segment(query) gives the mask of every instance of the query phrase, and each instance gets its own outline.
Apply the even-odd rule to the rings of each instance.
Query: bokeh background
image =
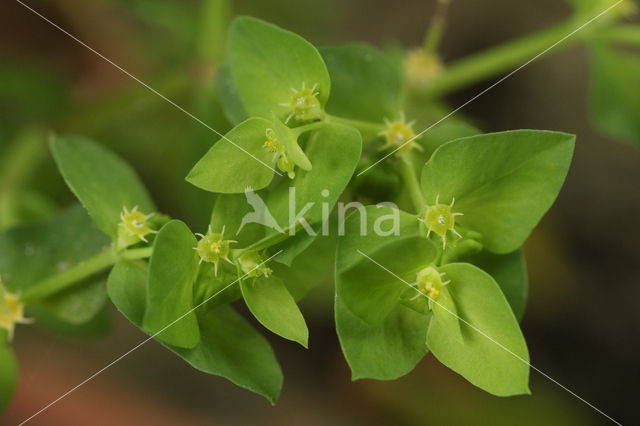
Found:
[[[546,55],[465,108],[462,113],[485,131],[531,128],[558,130],[577,134],[575,159],[559,199],[525,246],[530,282],[530,295],[522,327],[529,346],[532,364],[624,424],[640,424],[640,359],[640,148],[596,134],[588,120],[589,64],[585,48],[577,47]],[[220,378],[200,373],[152,341],[35,419],[33,425],[111,424],[198,425],[294,424],[317,425],[423,425],[590,425],[607,424],[595,411],[537,373],[531,371],[532,396],[496,398],[472,386],[428,356],[410,375],[393,382],[352,381],[340,350],[332,320],[332,283],[327,283],[313,291],[302,304],[310,329],[309,351],[269,335],[286,375],[283,392],[277,406]],[[112,148],[134,164],[162,210],[198,226],[206,222],[203,205],[214,202],[181,180],[190,167],[217,137],[13,0],[0,3],[0,158],[17,139],[35,153],[17,174],[17,185],[44,216],[72,203],[72,197],[57,174],[45,142],[48,131],[84,134]],[[202,12],[200,0],[99,0],[95,1],[51,0],[25,2],[222,132],[229,128],[212,96],[211,78],[215,65],[224,59],[224,49],[219,40],[227,24]],[[20,365],[19,390],[0,420],[3,425],[18,423],[147,337],[111,309],[100,336],[89,338],[59,334],[20,325],[13,343]],[[231,3],[227,14],[251,14],[295,31],[318,46],[356,41],[382,46],[395,41],[407,46],[420,45],[436,1],[334,0],[312,1],[242,0]],[[446,62],[553,24],[571,14],[565,1],[454,0],[449,11],[441,52]],[[484,82],[449,96],[446,100],[455,108],[491,83]]]

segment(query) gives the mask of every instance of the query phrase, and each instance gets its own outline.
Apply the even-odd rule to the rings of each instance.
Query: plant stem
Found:
[[[525,63],[574,31],[585,22],[579,22],[575,19],[570,19],[565,22],[541,31],[503,44],[469,56],[454,62],[448,66],[444,72],[434,78],[427,93],[428,96],[441,96],[456,90],[470,85],[507,71]],[[587,26],[564,40],[552,49],[556,51],[567,48],[579,42],[590,32],[591,28]]]
[[[615,43],[619,43],[640,46],[640,26],[636,25],[626,24],[624,25],[618,25],[613,27],[600,30],[597,34],[599,40]]]
[[[417,214],[421,214],[425,206],[425,202],[420,185],[413,166],[410,161],[406,156],[401,156],[399,160],[400,166],[400,173],[409,191],[410,196]]]
[[[119,253],[111,248],[96,255],[60,273],[43,280],[37,283],[25,291],[20,297],[23,302],[28,303],[45,298],[61,291],[76,284],[80,281],[105,269],[113,265],[121,258],[131,260],[146,258],[151,255],[152,247],[133,249]]]
[[[445,25],[445,20],[448,7],[451,0],[438,0],[436,7],[436,10],[429,26],[423,45],[424,52],[428,55],[432,55],[436,53],[439,47]]]
[[[342,124],[357,128],[364,135],[375,135],[386,128],[383,123],[378,123],[366,121],[357,120],[334,116],[325,113],[325,122],[330,123]]]
[[[308,131],[314,130],[320,128],[325,125],[325,121],[318,121],[312,123],[297,127],[291,129],[291,131],[295,133],[296,138],[300,136],[302,134]]]

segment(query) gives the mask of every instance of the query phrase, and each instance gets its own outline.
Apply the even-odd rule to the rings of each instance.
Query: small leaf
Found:
[[[201,339],[197,346],[191,349],[186,349],[169,347],[195,368],[204,372],[225,377],[237,385],[250,390],[266,397],[271,403],[275,403],[281,391],[283,380],[282,372],[271,347],[266,339],[261,335],[240,315],[229,306],[225,305],[209,309],[197,318],[200,325]]]
[[[184,223],[177,220],[172,220],[161,229],[154,242],[153,252],[149,262],[149,270],[147,294],[147,308],[143,322],[144,329],[152,334],[165,330],[156,337],[166,343],[176,346],[189,348],[195,346],[200,339],[196,315],[193,311],[193,284],[195,279],[198,262],[196,253],[193,248],[198,244],[194,235]]]
[[[223,193],[242,193],[249,187],[256,191],[267,186],[272,180],[274,173],[272,162],[273,154],[263,148],[266,129],[273,125],[268,121],[260,118],[250,118],[235,127],[213,145],[209,150],[193,167],[186,179],[190,183],[204,190]]]
[[[18,366],[12,351],[6,341],[6,333],[1,333],[5,331],[1,329],[0,336],[0,412],[4,411],[4,410],[11,400],[15,391],[18,375]]]
[[[308,330],[303,317],[293,298],[279,278],[272,275],[268,278],[248,279],[242,280],[240,284],[243,296],[248,308],[260,323],[273,332],[285,338],[299,343],[306,348],[308,344]]]
[[[427,352],[426,338],[428,321],[428,316],[419,313],[400,304],[396,305],[387,317],[380,323],[376,325],[370,325],[364,322],[350,312],[337,296],[335,300],[335,313],[336,329],[344,355],[351,369],[353,380],[368,378],[382,380],[393,380],[410,372],[424,356]]]
[[[308,171],[312,169],[312,165],[305,153],[300,147],[293,131],[286,126],[286,125],[276,118],[275,117],[273,124],[273,128],[279,140],[282,142],[289,157],[296,165],[302,169]]]
[[[491,276],[470,264],[460,263],[452,263],[439,268],[451,282],[447,287],[454,301],[461,319],[460,326],[464,341],[460,342],[452,336],[449,330],[437,321],[432,321],[429,327],[427,338],[428,347],[438,360],[467,379],[473,384],[490,393],[500,396],[505,396],[529,393],[528,383],[529,375],[529,357],[527,347],[515,317],[500,289]]]
[[[155,209],[149,195],[132,168],[120,158],[103,147],[87,139],[74,136],[53,136],[50,143],[53,155],[57,165],[68,186],[85,207],[94,221],[101,230],[112,237],[117,237],[117,229],[123,207],[131,209],[136,206],[145,214],[152,213]]]
[[[336,256],[336,292],[348,309],[359,318],[369,324],[379,324],[393,309],[398,303],[402,293],[407,290],[407,286],[396,275],[410,283],[414,282],[417,272],[435,260],[436,250],[432,243],[421,234],[416,217],[406,213],[386,207],[369,206],[364,211],[366,216],[361,218],[361,214],[357,211],[349,215],[345,223],[345,235],[339,240]],[[399,226],[398,235],[379,235],[374,228],[376,222],[386,216],[392,219],[394,214],[398,215]],[[381,265],[375,263],[359,252],[363,253]],[[361,229],[361,221],[365,223],[365,228]]]
[[[326,108],[329,113],[339,116],[355,119],[382,123],[383,118],[394,119],[400,109],[401,77],[398,71],[385,55],[378,50],[368,45],[344,45],[332,47],[321,48],[320,52],[327,66],[332,84],[331,95],[327,103]]]
[[[463,342],[464,340],[462,335],[460,322],[458,318],[459,314],[454,301],[448,289],[450,287],[446,286],[439,289],[440,293],[431,304],[433,315],[432,322],[435,322],[434,327],[439,327],[444,332],[459,342]]]
[[[465,214],[456,218],[456,223],[482,234],[484,247],[495,253],[508,253],[520,247],[556,198],[568,171],[573,151],[575,137],[567,134],[547,131],[519,130],[473,136],[452,141],[438,148],[423,169],[421,183],[427,204],[433,205],[438,197],[441,203],[449,203],[455,198],[454,211]]]
[[[592,82],[591,87],[591,114],[595,127],[602,132],[614,137],[640,143],[640,58],[635,54],[600,44],[592,44],[591,49]]]
[[[503,293],[510,305],[517,319],[521,320],[523,316],[526,304],[528,288],[528,284],[526,264],[522,248],[511,253],[503,255],[497,255],[484,251],[465,260],[475,265],[492,276],[500,287]]]
[[[100,277],[87,280],[81,285],[75,285],[46,299],[42,302],[42,306],[52,313],[57,317],[67,323],[77,325],[89,322],[105,305],[107,295],[104,278]]]
[[[265,236],[265,227],[258,223],[245,221],[246,215],[255,211],[253,206],[249,203],[246,194],[222,194],[217,197],[210,222],[213,232],[220,232],[224,229],[225,238],[238,242],[231,247],[236,248],[244,248]]]
[[[121,259],[114,266],[109,275],[107,282],[107,288],[108,294],[113,303],[120,312],[131,322],[135,325],[141,328],[146,308],[148,269],[146,262],[137,262]]]
[[[320,106],[324,105],[329,96],[330,84],[329,74],[321,57],[315,47],[299,36],[276,26],[251,17],[239,17],[233,21],[229,35],[229,61],[233,78],[239,94],[249,115],[271,119],[274,112],[280,120],[285,120],[291,111],[289,106],[284,106],[292,97],[292,89],[300,90],[304,84],[309,90],[314,86]]]

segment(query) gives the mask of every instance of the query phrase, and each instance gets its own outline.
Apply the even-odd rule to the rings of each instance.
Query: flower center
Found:
[[[405,119],[404,113],[400,113],[400,118],[396,121],[391,122],[385,118],[386,129],[377,134],[385,137],[385,145],[383,145],[381,149],[396,148],[401,155],[413,148],[421,150],[423,148],[413,140],[416,136],[412,128],[414,121],[407,123]]]
[[[195,234],[201,238],[195,248],[194,248],[200,258],[200,263],[205,262],[214,264],[215,275],[217,276],[217,270],[219,261],[224,260],[232,264],[234,263],[228,258],[230,250],[229,245],[237,241],[224,239],[224,229],[219,233],[212,232],[210,225],[206,235],[200,234]]]
[[[305,121],[321,119],[323,116],[323,110],[317,97],[319,93],[316,89],[318,84],[314,84],[312,88],[306,88],[303,81],[302,88],[298,90],[291,88],[293,94],[289,101],[280,105],[290,108],[290,112],[285,121],[285,125],[293,118],[300,121]]]
[[[452,212],[452,209],[455,202],[454,198],[449,205],[439,203],[439,195],[437,195],[435,204],[431,206],[427,205],[424,216],[418,219],[428,227],[427,237],[429,237],[430,233],[434,232],[442,238],[443,244],[443,249],[446,248],[446,238],[447,232],[451,232],[460,238],[463,238],[455,229],[455,217],[463,215],[463,213]]]

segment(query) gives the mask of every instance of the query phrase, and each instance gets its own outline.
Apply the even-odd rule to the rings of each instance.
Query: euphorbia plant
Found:
[[[575,137],[558,131],[520,130],[485,134],[456,117],[426,133],[418,133],[413,119],[424,122],[443,108],[437,100],[420,98],[446,76],[427,53],[413,51],[404,63],[397,61],[397,52],[385,52],[360,44],[317,49],[295,34],[254,18],[242,17],[233,21],[228,38],[228,61],[216,73],[216,85],[226,116],[234,126],[198,161],[185,179],[202,190],[217,194],[207,229],[191,229],[185,222],[159,213],[143,184],[124,161],[96,143],[77,136],[53,135],[50,142],[51,151],[64,180],[83,206],[73,206],[44,223],[11,229],[0,236],[0,325],[11,338],[15,324],[32,317],[55,326],[83,326],[101,315],[107,296],[128,320],[199,370],[224,377],[275,402],[281,390],[283,376],[270,344],[232,304],[243,303],[263,327],[307,348],[309,331],[296,303],[335,267],[335,317],[337,333],[354,378],[394,379],[410,372],[428,352],[478,387],[498,396],[528,393],[529,355],[518,322],[524,312],[527,284],[522,244],[557,197],[571,162]],[[15,380],[15,362],[7,345],[0,346],[1,403],[8,402]],[[348,208],[357,208],[342,221]]]

